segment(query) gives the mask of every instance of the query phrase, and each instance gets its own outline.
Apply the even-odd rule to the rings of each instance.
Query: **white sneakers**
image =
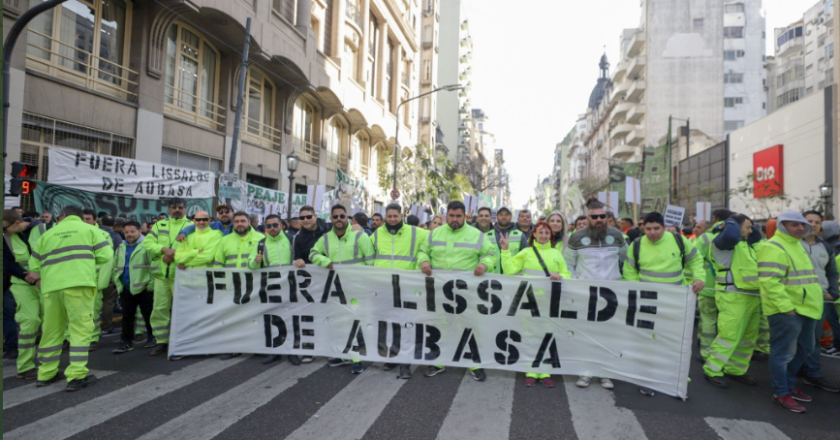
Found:
[[[586,376],[580,376],[576,382],[576,386],[583,388],[585,388],[589,386],[593,378]],[[600,378],[600,382],[601,386],[605,389],[613,389],[614,385],[609,378]]]

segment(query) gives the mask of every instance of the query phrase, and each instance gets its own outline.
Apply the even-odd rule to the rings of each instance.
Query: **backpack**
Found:
[[[685,245],[682,239],[682,236],[678,233],[671,232],[675,239],[678,247],[680,251],[680,258],[683,270],[685,268]],[[641,236],[635,239],[633,243],[633,251],[634,265],[636,270],[639,271],[639,264],[641,240]]]

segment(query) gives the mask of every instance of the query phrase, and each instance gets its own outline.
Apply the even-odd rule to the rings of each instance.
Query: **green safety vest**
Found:
[[[712,247],[711,242],[719,233],[713,233],[712,231],[717,227],[723,224],[725,222],[721,221],[716,223],[705,233],[700,236],[695,238],[694,245],[702,257],[703,259],[703,268],[705,273],[704,282],[706,287],[699,294],[704,296],[711,297],[715,297],[715,292],[711,286],[715,286],[715,270],[709,255]]]
[[[107,289],[111,282],[111,277],[113,270],[113,260],[110,260],[104,263],[96,265],[97,283],[97,289],[102,290]],[[109,233],[101,229],[97,228],[103,237],[110,244],[112,251],[114,248],[113,241]]]
[[[418,265],[428,261],[433,269],[471,271],[479,264],[484,264],[488,272],[492,272],[500,262],[499,249],[486,234],[473,227],[466,224],[454,232],[448,224],[437,228],[429,235],[428,240],[422,242],[418,258]]]
[[[778,229],[773,238],[769,240],[758,249],[757,262],[763,312],[766,316],[794,311],[798,314],[814,319],[821,319],[823,311],[823,291],[819,284],[817,273],[807,252],[798,240],[783,232]]]
[[[509,234],[508,237],[509,249],[511,256],[515,256],[521,249],[521,241],[524,234],[519,228],[513,226],[511,230],[504,232]],[[495,273],[503,273],[503,270],[501,258],[501,248],[498,242],[499,237],[497,236],[495,227],[486,233],[489,239],[496,245],[498,258],[496,260],[494,268],[491,270],[488,266],[488,272]]]
[[[292,261],[290,242],[283,231],[280,231],[276,237],[266,234],[264,238],[259,242],[251,252],[249,259],[249,268],[254,269],[290,265]],[[262,263],[258,265],[255,260],[261,248],[263,249],[262,259]]]
[[[503,265],[507,274],[514,275],[546,277],[545,270],[537,257],[533,247],[529,247],[514,255],[508,250],[501,251]],[[556,273],[565,279],[570,279],[572,276],[568,269],[564,258],[561,251],[551,246],[550,242],[545,244],[540,244],[535,241],[534,245],[537,249],[549,273]]]
[[[52,292],[74,287],[97,287],[96,266],[111,262],[113,257],[113,246],[103,236],[104,231],[85,223],[77,216],[70,215],[40,237],[32,251],[29,266],[30,270],[41,274],[41,292]]]
[[[129,278],[131,285],[127,287],[129,291],[133,296],[148,289],[148,286],[151,280],[151,273],[154,268],[151,264],[151,259],[142,244],[143,237],[141,237],[130,257],[129,264]],[[122,292],[125,287],[122,283],[122,276],[126,264],[125,259],[127,247],[127,243],[123,242],[116,250],[114,258],[114,267],[112,277],[113,282],[117,288],[117,292]]]
[[[223,232],[206,227],[204,230],[195,229],[193,233],[189,234],[179,246],[175,254],[174,260],[177,265],[184,264],[186,268],[205,268],[213,265],[218,247],[223,237]]]
[[[152,266],[157,268],[152,273],[153,278],[174,280],[176,265],[172,263],[165,263],[162,261],[164,254],[160,251],[164,248],[178,249],[180,245],[176,238],[184,228],[193,223],[183,218],[178,220],[170,218],[156,222],[153,226],[151,231],[147,234],[143,243],[146,250],[152,257]]]
[[[387,223],[375,230],[372,236],[373,238],[374,259],[373,265],[377,267],[392,268],[408,270],[417,270],[417,256],[422,239],[416,227],[410,225],[404,224],[396,234],[392,234],[387,229]]]
[[[353,231],[348,228],[340,239],[337,235],[334,228],[324,235],[322,235],[310,251],[310,260],[314,264],[327,268],[330,264],[361,265],[370,265],[373,263],[374,253],[373,245],[365,232],[361,231]]]
[[[713,243],[710,249],[710,258],[715,270],[716,290],[740,290],[755,291],[759,290],[757,253],[755,249],[743,240],[732,250],[720,250]]]
[[[29,247],[24,240],[19,234],[16,233],[9,236],[4,235],[4,239],[14,255],[16,261],[25,271],[29,271],[29,261],[31,256]],[[24,280],[14,276],[11,276],[11,284],[16,284],[29,285],[29,283]]]
[[[249,267],[249,259],[253,250],[264,237],[264,235],[250,227],[249,231],[246,235],[241,236],[235,231],[222,238],[217,249],[214,264],[220,266],[227,268],[245,268]]]
[[[689,240],[679,234],[671,233],[665,233],[660,240],[655,243],[649,240],[647,236],[642,237],[638,242],[640,246],[639,253],[639,262],[635,261],[635,252],[636,241],[630,245],[627,254],[628,263],[624,265],[624,281],[637,281],[681,285],[687,284],[688,279],[684,275],[684,267],[693,273],[700,273],[702,269],[702,259],[699,255],[697,250]],[[680,259],[682,253],[676,240],[683,240],[684,254]]]

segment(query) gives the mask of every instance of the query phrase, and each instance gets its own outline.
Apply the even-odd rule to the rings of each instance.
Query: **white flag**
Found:
[[[696,202],[696,221],[711,221],[711,202]]]
[[[632,177],[627,177],[625,184],[625,201],[628,203],[632,203],[641,204],[641,184],[640,180]]]

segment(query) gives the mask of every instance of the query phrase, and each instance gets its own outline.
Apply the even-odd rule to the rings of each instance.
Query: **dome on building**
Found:
[[[600,102],[604,99],[607,93],[607,89],[611,86],[611,81],[609,77],[609,63],[605,52],[601,58],[599,63],[600,75],[595,86],[590,95],[589,104],[589,108],[595,109]]]

